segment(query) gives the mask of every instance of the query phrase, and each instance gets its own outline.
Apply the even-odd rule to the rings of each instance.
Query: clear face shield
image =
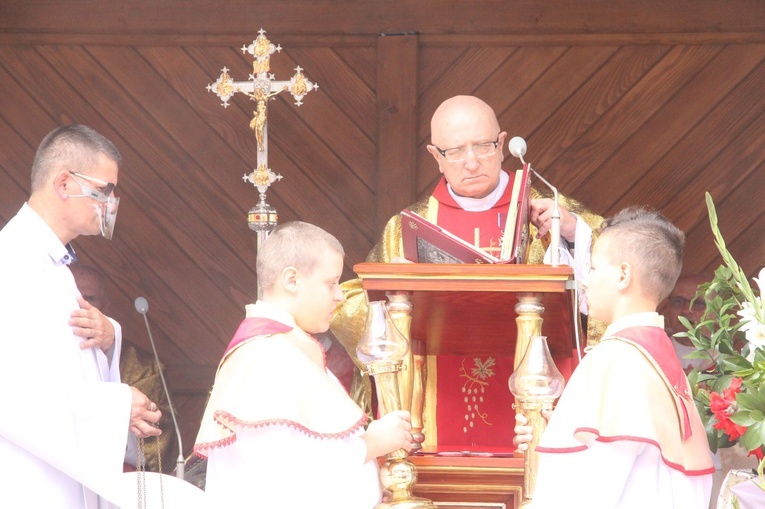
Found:
[[[99,203],[94,205],[94,211],[98,220],[101,236],[110,241],[113,235],[120,198],[112,195],[115,185],[80,173],[70,172],[73,179],[80,185],[83,194],[79,195],[68,195],[71,197],[86,197],[91,198]],[[98,184],[102,186],[101,190],[95,188],[82,183],[78,178],[90,181]]]
[[[111,240],[113,235],[120,198],[119,197],[109,196],[106,202],[100,204],[96,209],[96,213],[98,218],[101,235],[107,240]]]

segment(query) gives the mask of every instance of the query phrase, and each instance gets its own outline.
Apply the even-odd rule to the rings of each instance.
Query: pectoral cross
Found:
[[[269,72],[271,55],[282,50],[281,46],[273,44],[266,36],[266,31],[260,28],[258,37],[251,43],[241,48],[243,53],[248,53],[254,57],[253,70],[247,81],[234,81],[229,74],[229,69],[224,67],[221,74],[216,81],[208,85],[207,90],[215,93],[222,101],[224,108],[229,106],[229,100],[237,93],[242,93],[257,103],[249,127],[254,132],[257,143],[257,168],[250,173],[243,176],[243,180],[252,183],[260,192],[260,203],[248,213],[248,222],[251,229],[265,234],[263,241],[276,224],[278,217],[275,210],[265,202],[265,195],[270,184],[282,178],[268,167],[268,153],[267,136],[268,132],[267,111],[268,101],[282,92],[288,91],[293,97],[297,106],[301,106],[303,97],[312,90],[318,89],[318,85],[306,79],[300,66],[295,68],[295,73],[289,81],[277,81],[274,75]]]

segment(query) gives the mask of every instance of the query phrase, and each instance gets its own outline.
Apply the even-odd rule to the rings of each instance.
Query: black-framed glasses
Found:
[[[457,162],[464,161],[467,157],[468,152],[472,152],[476,158],[484,158],[495,154],[498,148],[499,140],[499,134],[495,141],[486,142],[454,148],[442,149],[434,145],[434,148],[449,162]]]
[[[80,186],[83,192],[83,196],[92,198],[102,203],[107,202],[112,194],[116,185],[93,177],[76,172],[69,172],[72,177]],[[86,185],[79,181],[76,177],[101,185],[99,189]],[[79,196],[77,195],[69,195],[72,196]]]

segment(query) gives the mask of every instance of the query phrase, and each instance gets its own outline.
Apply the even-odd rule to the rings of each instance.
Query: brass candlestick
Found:
[[[357,346],[357,356],[366,365],[369,372],[375,379],[381,415],[403,409],[399,388],[398,374],[409,351],[408,341],[398,330],[389,315],[384,301],[369,302],[366,327]],[[413,496],[412,491],[417,479],[416,467],[408,458],[407,453],[403,448],[386,454],[386,463],[382,466],[380,475],[383,487],[391,493],[391,500],[377,505],[376,509],[396,508],[401,509],[435,509],[433,502],[427,499]]]
[[[509,379],[509,387],[516,399],[516,403],[520,408],[521,412],[528,420],[528,424],[533,430],[532,439],[524,456],[524,472],[523,505],[529,504],[533,497],[538,467],[539,454],[535,451],[547,423],[542,415],[542,410],[552,410],[554,401],[562,392],[564,385],[564,379],[553,362],[547,343],[547,337],[536,335],[531,338],[522,359]]]

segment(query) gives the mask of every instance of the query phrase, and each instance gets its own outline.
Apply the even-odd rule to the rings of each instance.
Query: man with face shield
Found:
[[[69,195],[70,198],[78,197],[91,198],[99,203],[93,207],[99,224],[99,228],[102,236],[108,240],[112,238],[119,202],[119,197],[112,196],[116,183],[107,182],[90,176],[75,172],[70,172],[72,179],[80,185],[83,194],[77,195]],[[82,181],[88,182],[87,186]]]
[[[70,243],[80,235],[100,235],[111,238],[119,200],[113,196],[121,156],[113,143],[86,126],[72,125],[55,129],[44,138],[37,151],[31,170],[31,196],[0,232],[0,382],[0,479],[4,479],[0,505],[55,508],[106,508],[123,496],[120,484],[128,430],[141,439],[162,433],[156,425],[162,415],[155,403],[138,390],[119,383],[119,341],[115,342],[114,325],[80,295],[68,265],[77,259]]]

